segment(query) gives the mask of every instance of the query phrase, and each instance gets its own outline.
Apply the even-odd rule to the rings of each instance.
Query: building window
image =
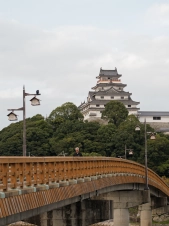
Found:
[[[114,99],[114,96],[111,96],[111,99]]]
[[[99,107],[101,105],[97,104],[96,103],[96,107]]]
[[[104,99],[104,96],[101,96],[101,99]]]
[[[131,107],[131,105],[128,105],[128,107]]]
[[[121,88],[118,89],[121,90]]]
[[[121,97],[121,99],[124,99],[124,97]]]
[[[161,117],[153,117],[153,120],[161,120]]]

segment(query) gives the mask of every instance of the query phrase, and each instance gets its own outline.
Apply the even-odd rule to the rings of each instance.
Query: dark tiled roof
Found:
[[[100,73],[99,74],[112,75],[118,75],[117,69],[113,70],[106,70],[100,69]]]
[[[123,75],[117,75],[119,74],[115,75],[113,75],[109,74],[111,75],[103,74],[98,74],[100,75],[95,78],[97,78],[104,77],[115,78],[119,78]]]
[[[109,78],[113,77],[118,78],[122,76],[118,74],[117,69],[113,70],[102,70],[102,69],[101,67],[100,72],[98,77],[111,77]]]
[[[121,95],[122,96],[126,95],[130,96],[132,93],[127,92],[123,91],[118,91],[117,89],[117,91],[113,89],[106,91],[99,91],[94,94],[97,96],[109,96],[114,95],[112,96],[117,96]]]
[[[97,104],[104,105],[111,101],[112,100],[99,100],[93,99],[90,103],[90,104],[94,105],[92,104]],[[125,105],[129,105],[136,104],[136,105],[140,103],[141,102],[136,102],[130,99],[131,100],[116,100],[120,102],[121,102]]]
[[[92,87],[92,89],[96,89],[98,87],[108,87],[106,86],[110,87],[108,86],[112,87],[110,86],[124,87],[127,85],[125,84],[119,83],[115,83],[111,82],[113,83],[100,83],[95,85],[97,86]]]
[[[138,111],[138,114],[141,116],[169,116],[169,112],[165,111]]]
[[[100,111],[102,111],[106,108],[96,107],[89,107],[89,110]],[[137,110],[141,109],[136,107],[134,108],[135,107],[131,107],[129,108],[125,108],[130,111],[131,110],[136,110],[137,108]]]

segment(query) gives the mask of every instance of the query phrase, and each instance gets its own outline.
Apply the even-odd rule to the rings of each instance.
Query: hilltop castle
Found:
[[[131,93],[124,91],[124,87],[126,87],[126,84],[123,84],[119,78],[123,75],[119,74],[118,75],[117,69],[113,70],[104,70],[100,67],[100,72],[98,76],[96,78],[98,79],[97,84],[91,89],[94,91],[89,91],[88,97],[87,98],[87,102],[83,102],[79,107],[84,117],[84,120],[93,119],[97,119],[101,118],[102,111],[104,110],[106,103],[107,103],[112,100],[117,100],[123,103],[128,110],[130,115],[131,114],[137,115],[138,113],[139,108],[136,106],[140,103],[139,102],[133,101],[131,98],[132,93]]]
[[[169,133],[169,112],[167,111],[139,111],[140,109],[136,106],[141,103],[139,102],[133,101],[131,98],[132,93],[131,93],[124,91],[124,89],[127,85],[122,83],[120,77],[123,75],[119,74],[118,75],[117,69],[113,70],[104,70],[100,67],[100,72],[98,76],[96,78],[98,79],[97,84],[91,89],[94,91],[89,91],[87,99],[87,101],[80,104],[79,108],[83,115],[85,120],[93,121],[97,120],[101,120],[102,111],[104,110],[106,103],[107,103],[111,100],[117,100],[123,103],[129,112],[129,115],[133,114],[137,116],[141,123],[144,123],[145,121],[153,127],[156,131],[160,132]],[[104,121],[103,119],[102,122]]]

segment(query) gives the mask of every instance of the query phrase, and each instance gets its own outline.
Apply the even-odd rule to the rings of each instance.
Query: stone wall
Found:
[[[169,129],[169,123],[159,122],[150,122],[152,123],[147,122],[147,124],[148,124],[153,128],[156,130],[158,130],[162,128],[163,129]]]

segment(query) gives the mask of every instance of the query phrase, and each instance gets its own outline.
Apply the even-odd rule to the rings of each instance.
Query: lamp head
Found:
[[[155,140],[156,138],[155,134],[153,132],[150,137],[151,140]]]
[[[140,127],[138,126],[136,126],[135,129],[135,131],[140,131]]]

